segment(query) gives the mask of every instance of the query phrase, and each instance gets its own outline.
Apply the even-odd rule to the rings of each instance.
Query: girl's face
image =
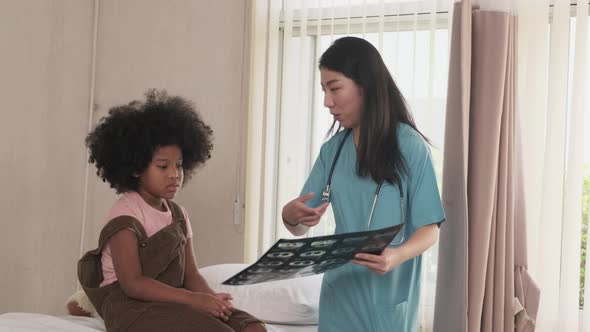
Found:
[[[139,185],[138,192],[147,203],[157,208],[161,207],[162,199],[173,199],[183,182],[182,152],[179,147],[175,145],[170,146],[164,146],[157,148],[153,155],[152,159],[147,168],[139,177]]]
[[[358,129],[360,125],[360,117],[363,106],[363,100],[362,89],[352,80],[341,73],[327,69],[327,68],[320,68],[321,86],[324,93],[324,106],[329,109],[335,120],[339,122],[342,127],[347,128]]]

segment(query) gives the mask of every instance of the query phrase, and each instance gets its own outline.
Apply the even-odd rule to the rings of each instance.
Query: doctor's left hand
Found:
[[[354,259],[351,262],[358,265],[364,266],[377,274],[382,275],[392,270],[399,265],[405,261],[404,256],[400,247],[395,248],[385,248],[381,255],[375,255],[363,253],[356,254]]]

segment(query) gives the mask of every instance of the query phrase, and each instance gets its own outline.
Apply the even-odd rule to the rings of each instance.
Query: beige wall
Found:
[[[76,288],[75,265],[79,256],[81,224],[86,225],[82,243],[83,251],[94,247],[108,209],[116,197],[105,184],[97,180],[94,168],[90,168],[88,191],[84,191],[86,153],[83,144],[88,122],[88,104],[93,92],[95,105],[93,123],[105,114],[110,106],[141,98],[147,88],[165,88],[172,94],[179,94],[195,101],[203,117],[215,131],[215,146],[212,159],[193,177],[177,199],[189,212],[195,236],[196,257],[201,266],[227,262],[241,262],[243,255],[243,226],[233,224],[233,202],[237,195],[243,196],[242,164],[245,111],[241,90],[244,59],[245,1],[229,0],[204,1],[154,0],[100,0],[97,18],[96,69],[95,88],[91,89],[94,0],[65,1],[1,0],[0,5],[0,92],[3,118],[0,122],[0,180],[5,189],[0,192],[0,207],[4,213],[0,235],[0,312],[25,311],[61,313],[64,299]],[[86,215],[82,208],[86,193],[88,206]]]

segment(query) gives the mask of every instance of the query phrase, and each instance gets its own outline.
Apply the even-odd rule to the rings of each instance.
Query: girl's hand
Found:
[[[284,221],[292,226],[297,224],[301,224],[309,227],[314,226],[319,222],[321,217],[325,212],[330,203],[328,201],[315,208],[308,207],[305,203],[314,197],[314,193],[309,193],[292,200],[283,207],[282,216]]]
[[[233,312],[235,309],[232,302],[233,298],[230,294],[226,293],[217,293],[213,296],[220,300]]]
[[[192,308],[197,311],[204,311],[217,318],[227,321],[231,315],[233,306],[228,306],[227,304],[228,300],[229,302],[228,295],[230,299],[232,297],[227,294],[217,294],[213,295],[205,293],[191,292],[189,298],[188,305]]]
[[[399,265],[405,261],[404,256],[401,251],[401,247],[396,248],[385,248],[381,255],[375,255],[363,253],[356,254],[354,259],[351,262],[358,265],[364,266],[377,274],[382,275],[392,270]]]

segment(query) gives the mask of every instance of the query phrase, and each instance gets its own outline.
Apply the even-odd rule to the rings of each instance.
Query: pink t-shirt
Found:
[[[166,203],[167,211],[161,211],[156,209],[150,205],[136,192],[129,192],[123,194],[117,201],[111,209],[105,222],[107,222],[117,217],[125,215],[133,217],[141,223],[149,238],[160,230],[172,223],[172,214]],[[105,286],[117,280],[114,268],[109,243],[103,248],[101,261],[104,279],[100,286]],[[192,238],[192,230],[186,210],[181,206],[185,218],[187,229],[187,238]]]

